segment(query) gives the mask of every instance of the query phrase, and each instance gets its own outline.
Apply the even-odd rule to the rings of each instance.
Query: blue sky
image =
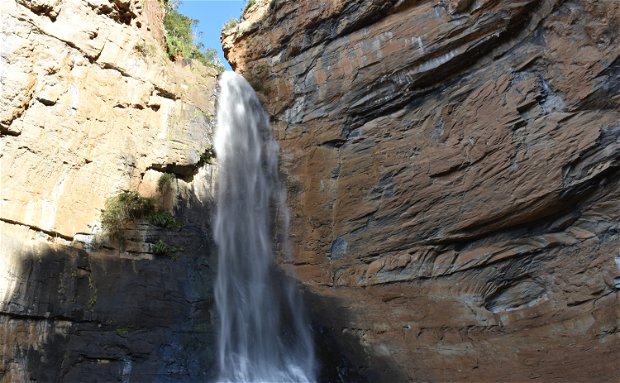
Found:
[[[198,21],[198,25],[195,29],[196,32],[201,32],[203,36],[198,40],[203,43],[206,48],[214,48],[219,52],[220,59],[228,71],[230,67],[224,58],[223,52],[221,48],[220,39],[221,28],[225,22],[233,18],[239,18],[245,5],[246,0],[182,0],[181,4],[178,9],[180,13]]]

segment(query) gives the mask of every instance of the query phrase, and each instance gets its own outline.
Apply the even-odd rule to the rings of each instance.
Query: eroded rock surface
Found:
[[[204,154],[210,148],[215,100],[216,72],[196,63],[170,63],[163,47],[163,5],[155,0],[4,0],[0,2],[1,31],[0,60],[1,87],[0,100],[0,345],[0,382],[84,382],[197,382],[213,378],[214,343],[211,290],[213,275],[209,221],[212,198],[212,166],[206,163]],[[123,226],[117,239],[101,240],[101,215],[105,200],[122,191],[135,191],[155,198],[158,208],[174,213],[181,227],[162,229],[142,219]],[[157,188],[163,172],[175,173],[165,191]]]
[[[161,20],[150,20],[143,8],[161,7],[153,1],[109,1],[48,0],[17,1],[2,1],[2,94],[0,99],[2,210],[2,219],[71,238],[77,233],[91,233],[95,231],[105,199],[119,190],[137,190],[147,169],[176,171],[181,177],[189,177],[210,142],[209,135],[214,109],[215,72],[200,66],[171,63],[152,29],[161,29]]]
[[[591,381],[617,382],[620,311],[618,288],[620,245],[620,169],[620,4],[616,1],[366,1],[345,0],[328,2],[257,1],[238,26],[224,33],[223,41],[228,60],[261,91],[282,149],[282,165],[288,183],[295,270],[310,291],[332,302],[324,305],[314,300],[317,322],[329,323],[334,334],[353,334],[364,347],[368,360],[357,359],[360,368],[371,368],[373,357],[394,361],[396,374],[382,377],[416,381]],[[338,317],[321,314],[335,302],[348,313]]]

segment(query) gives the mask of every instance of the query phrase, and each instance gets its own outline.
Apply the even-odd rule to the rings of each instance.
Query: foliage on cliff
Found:
[[[129,191],[124,191],[116,195],[107,199],[105,203],[105,209],[102,211],[101,218],[102,227],[106,233],[112,237],[116,237],[128,222],[138,219],[146,218],[152,225],[168,229],[179,229],[182,225],[179,224],[171,213],[166,211],[157,211],[155,204],[155,199],[141,196],[137,192]]]
[[[117,195],[106,200],[105,204],[105,208],[101,216],[101,221],[103,229],[113,237],[117,234],[125,223],[133,219],[141,218],[153,212],[154,210],[154,203],[153,199],[140,196],[138,193],[124,191]]]
[[[193,30],[198,21],[182,14],[177,11],[179,1],[165,2],[166,13],[164,19],[164,25],[166,33],[166,41],[168,54],[171,60],[175,60],[180,58],[195,59],[201,62],[205,65],[215,68],[220,72],[225,70],[217,57],[217,51],[213,48],[206,48],[203,44],[196,40]]]

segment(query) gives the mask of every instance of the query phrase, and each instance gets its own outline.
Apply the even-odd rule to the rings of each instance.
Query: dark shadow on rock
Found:
[[[350,330],[352,315],[336,298],[321,296],[301,287],[296,281],[291,281],[298,286],[300,293],[298,298],[302,300],[306,314],[310,320],[317,361],[317,382],[322,383],[360,383],[383,382],[395,383],[408,381],[407,376],[388,358],[370,354],[366,348],[360,343],[360,339]],[[274,283],[282,284],[284,279],[289,279],[288,284],[291,278],[278,270],[273,277]]]
[[[408,381],[407,375],[388,358],[370,354],[367,349],[360,343],[361,339],[350,331],[351,313],[335,298],[316,295],[304,289],[303,296],[311,319],[320,371],[318,381],[322,383],[341,383],[404,382]]]
[[[174,257],[156,257],[150,261],[122,258],[118,249],[101,249],[88,252],[80,248],[36,241],[33,246],[24,239],[23,252],[2,251],[2,256],[16,259],[11,278],[16,281],[11,295],[0,302],[0,338],[4,343],[0,350],[0,376],[8,381],[71,382],[195,382],[215,379],[215,338],[212,291],[214,274],[213,243],[205,232],[205,223],[191,220],[188,212],[178,212],[185,225],[180,231],[148,228],[146,238],[161,238],[177,249]],[[196,208],[194,201],[186,207]]]

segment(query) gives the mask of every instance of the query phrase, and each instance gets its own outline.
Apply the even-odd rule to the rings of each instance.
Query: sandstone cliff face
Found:
[[[512,1],[367,1],[345,0],[326,2],[260,1],[247,12],[242,23],[222,36],[228,59],[262,94],[282,149],[282,165],[289,189],[296,272],[312,293],[324,298],[313,300],[315,312],[326,309],[321,302],[336,300],[347,316],[316,313],[316,321],[327,323],[335,336],[354,335],[369,358],[356,367],[374,369],[380,379],[424,381],[522,381],[526,380],[611,381],[618,380],[620,257],[620,96],[620,4],[613,0],[590,2],[544,0]],[[386,370],[373,362],[379,358],[394,364]]]
[[[212,371],[211,285],[209,223],[211,196],[211,165],[201,165],[200,157],[210,145],[216,81],[216,71],[194,64],[170,63],[163,47],[163,11],[158,1],[116,0],[10,0],[0,2],[2,36],[0,67],[2,90],[0,97],[0,373],[0,381],[194,381],[206,379]],[[123,229],[123,241],[105,241],[102,248],[93,247],[94,238],[101,232],[100,217],[106,199],[126,189],[155,197],[161,207],[174,211],[183,228],[174,230],[159,229],[142,220]],[[165,194],[155,191],[162,172],[173,172],[177,178]],[[173,250],[168,256],[154,256],[154,245],[161,239]]]
[[[96,225],[105,198],[119,189],[137,189],[147,169],[161,169],[175,165],[181,167],[197,163],[209,140],[205,127],[214,114],[214,75],[203,68],[182,67],[169,62],[158,42],[146,28],[149,22],[136,16],[142,11],[139,1],[24,1],[3,1],[3,90],[0,102],[2,134],[2,218],[70,238],[76,233],[91,233]],[[144,3],[157,8],[157,1]]]

